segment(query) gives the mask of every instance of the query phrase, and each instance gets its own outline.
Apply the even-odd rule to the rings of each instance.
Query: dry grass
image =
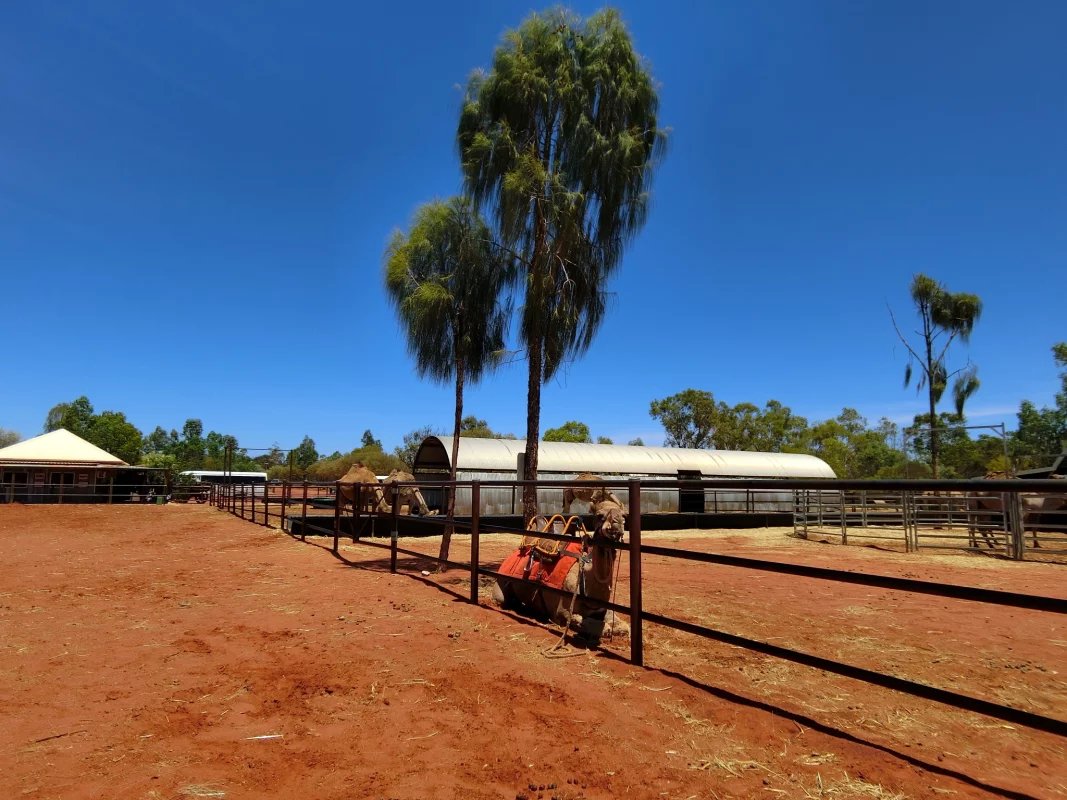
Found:
[[[193,784],[182,788],[178,791],[181,795],[191,797],[216,798],[224,798],[227,793],[223,790],[206,785],[197,785]]]
[[[897,793],[886,789],[879,784],[874,784],[867,781],[852,778],[845,772],[842,777],[831,782],[824,781],[821,774],[816,775],[815,787],[803,789],[805,796],[811,800],[847,800],[863,798],[871,798],[871,800],[907,800],[907,796],[902,793]]]

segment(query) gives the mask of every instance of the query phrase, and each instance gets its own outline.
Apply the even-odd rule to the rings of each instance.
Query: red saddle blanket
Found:
[[[504,560],[499,570],[501,574],[534,581],[555,589],[562,589],[567,575],[576,560],[582,557],[582,544],[578,541],[568,543],[555,557],[543,555],[530,545],[520,547]]]

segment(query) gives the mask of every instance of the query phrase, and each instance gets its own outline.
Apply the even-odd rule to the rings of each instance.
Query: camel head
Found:
[[[619,541],[623,538],[625,531],[625,519],[623,509],[619,504],[612,501],[604,501],[596,505],[595,512],[598,520],[597,532],[613,541]]]

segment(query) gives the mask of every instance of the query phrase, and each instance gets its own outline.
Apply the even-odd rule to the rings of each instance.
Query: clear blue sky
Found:
[[[52,404],[88,394],[97,410],[121,410],[145,432],[193,417],[249,446],[294,445],[309,433],[322,451],[353,448],[368,427],[390,448],[416,426],[450,426],[452,390],[416,379],[381,284],[381,253],[389,235],[423,201],[460,190],[453,140],[462,84],[472,69],[487,65],[502,32],[538,7],[522,3],[43,2],[0,6],[0,263],[4,362],[0,426],[35,436]],[[1057,383],[1049,347],[1064,338],[1067,238],[1066,4],[1055,2],[738,2],[622,2],[621,11],[661,87],[661,120],[672,129],[669,151],[655,178],[652,214],[614,279],[610,313],[591,350],[544,390],[542,429],[579,418],[597,435],[659,443],[663,433],[647,413],[650,401],[693,386],[731,403],[778,399],[815,421],[851,405],[870,418],[909,419],[923,404],[901,381],[906,356],[891,327],[886,304],[911,324],[907,285],[918,270],[985,299],[985,314],[967,350],[983,381],[968,414],[974,423],[1013,422],[1020,399],[1049,404]],[[467,393],[467,410],[501,430],[524,434],[526,364],[518,362]]]

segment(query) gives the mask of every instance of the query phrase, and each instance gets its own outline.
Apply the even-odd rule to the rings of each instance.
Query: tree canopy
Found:
[[[648,192],[656,156],[663,151],[665,135],[658,123],[658,98],[650,72],[635,50],[618,12],[608,8],[583,20],[562,8],[531,15],[515,30],[508,31],[494,54],[490,70],[475,72],[468,83],[459,122],[457,138],[467,193],[493,217],[499,245],[516,259],[515,282],[523,294],[519,333],[528,360],[526,478],[536,477],[540,428],[540,390],[567,359],[588,349],[605,313],[607,280],[620,264],[625,245],[642,228],[648,209]],[[535,514],[536,494],[529,486],[523,493],[526,516]]]
[[[558,442],[591,443],[592,440],[589,428],[586,424],[581,422],[572,420],[566,422],[559,427],[546,430],[543,437],[543,441]]]
[[[946,361],[949,348],[956,339],[967,342],[982,312],[982,301],[974,294],[949,292],[944,285],[921,273],[913,277],[910,293],[920,320],[919,341],[914,347],[892,319],[898,336],[907,349],[909,356],[904,375],[905,388],[910,384],[917,364],[919,372],[916,388],[920,392],[926,388],[929,420],[937,420],[936,409],[950,381],[954,376],[953,394],[957,416],[962,416],[965,403],[980,388],[976,368],[969,362],[963,367],[950,371]],[[934,478],[939,476],[940,431],[935,425],[929,431],[931,471]]]

